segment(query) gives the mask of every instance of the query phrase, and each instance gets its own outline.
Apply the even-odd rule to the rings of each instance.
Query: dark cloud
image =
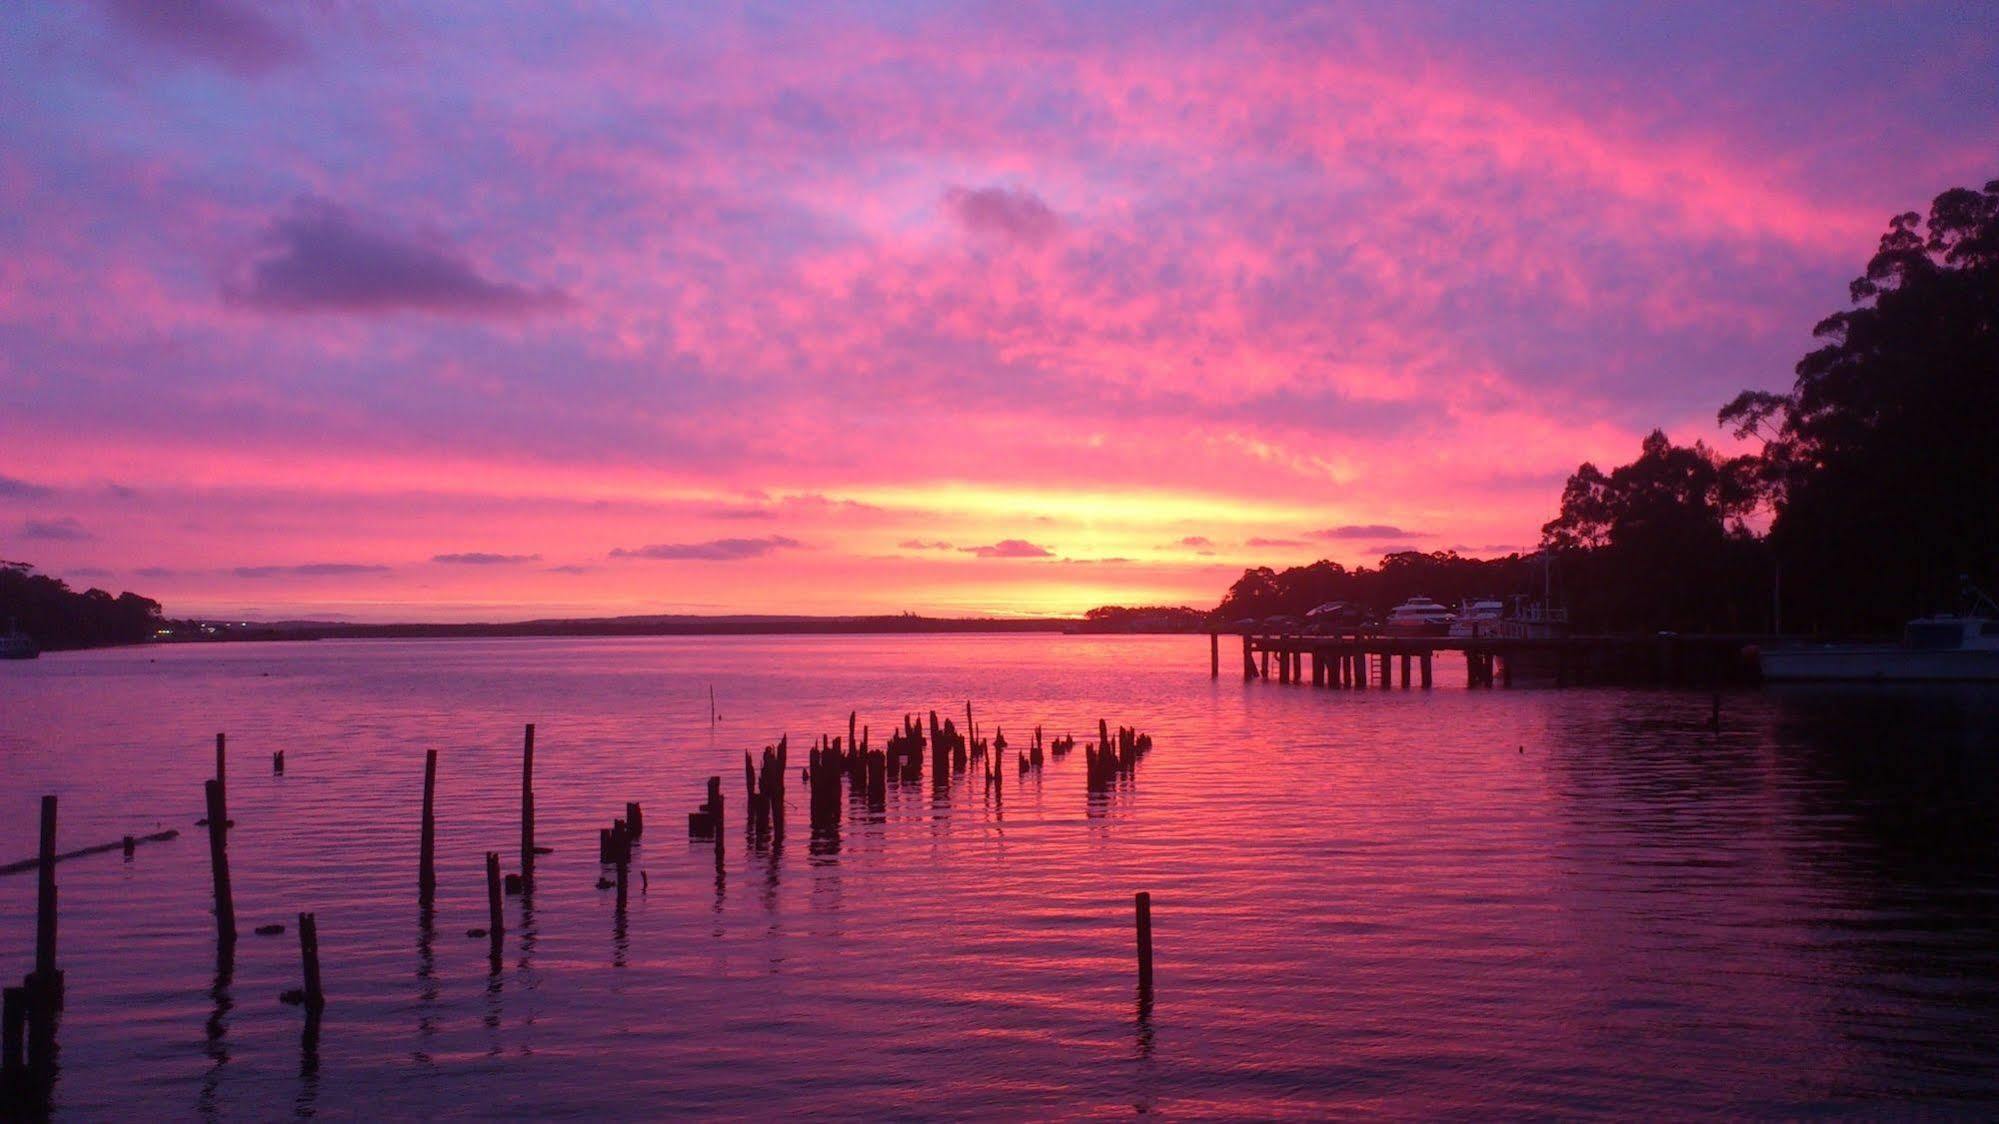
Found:
[[[97,567],[76,567],[68,571],[70,576],[85,578],[97,578],[108,577],[112,575],[112,571]]]
[[[1246,540],[1246,546],[1260,548],[1292,548],[1301,547],[1309,545],[1301,540],[1281,538],[1270,538],[1258,536],[1253,536]]]
[[[375,564],[337,563],[323,562],[288,565],[239,566],[230,571],[238,578],[253,579],[287,576],[347,576],[390,572],[390,566]]]
[[[727,520],[765,520],[777,518],[777,513],[767,508],[754,506],[736,506],[734,507],[713,507],[702,510],[700,514],[708,518]]]
[[[304,52],[298,41],[268,19],[256,6],[229,0],[99,0],[115,22],[154,46],[226,69],[239,75],[253,77],[303,58]]]
[[[694,560],[731,561],[759,557],[781,549],[799,548],[803,545],[797,540],[784,536],[773,535],[759,538],[726,538],[697,543],[655,544],[634,549],[618,548],[611,551],[610,556],[616,558],[637,558],[663,560]]]
[[[23,523],[20,534],[22,538],[52,541],[82,541],[94,538],[74,517],[61,517],[52,519],[28,519]]]
[[[972,547],[958,548],[961,552],[972,553],[981,558],[1035,558],[1052,557],[1052,551],[1022,539],[1006,539],[993,544]]]
[[[1409,531],[1391,525],[1373,524],[1364,525],[1344,525],[1308,533],[1314,538],[1340,540],[1371,538],[1376,539],[1422,537],[1422,532]]]
[[[1061,230],[1061,219],[1044,201],[1032,192],[1019,188],[998,187],[968,188],[953,185],[945,191],[943,201],[945,208],[965,229],[977,234],[995,235],[1031,245],[1041,244],[1054,237]]]
[[[54,490],[48,487],[8,476],[0,475],[0,498],[17,499],[43,499],[54,495]]]
[[[1215,544],[1206,536],[1195,535],[1184,537],[1177,542],[1179,546],[1191,548],[1212,548]]]
[[[917,539],[907,539],[898,542],[897,546],[902,549],[909,550],[952,550],[952,544],[946,541],[940,540],[929,541]]]
[[[168,567],[156,566],[139,567],[135,572],[139,577],[156,579],[176,576],[178,571]]]
[[[482,276],[464,256],[437,240],[413,237],[388,229],[369,229],[350,212],[324,199],[302,198],[266,232],[267,253],[249,266],[246,276],[223,287],[225,297],[240,304],[272,311],[374,313],[408,310],[471,316],[512,317],[568,306],[569,297],[552,289],[535,290]]]
[[[506,554],[479,552],[465,552],[434,555],[430,561],[437,563],[465,565],[510,565],[521,564],[540,560],[540,554]]]
[[[543,568],[546,572],[576,575],[592,572],[596,567],[576,564],[563,564]]]

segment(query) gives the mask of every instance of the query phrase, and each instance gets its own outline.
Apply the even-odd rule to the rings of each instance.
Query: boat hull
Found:
[[[1845,681],[1868,682],[1922,681],[1939,682],[1999,682],[1999,650],[1926,650],[1891,647],[1864,647],[1856,646],[1764,650],[1759,655],[1760,672],[1765,681]]]

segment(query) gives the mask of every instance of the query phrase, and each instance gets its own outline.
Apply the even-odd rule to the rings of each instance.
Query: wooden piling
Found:
[[[502,886],[499,853],[488,851],[486,855],[487,884],[489,901],[489,920],[488,933],[494,953],[497,957],[501,947],[504,933],[504,919],[502,899]]]
[[[1257,678],[1257,670],[1255,662],[1251,635],[1244,633],[1242,639],[1243,678],[1246,683]]]
[[[317,1011],[324,1007],[324,996],[322,988],[315,913],[302,912],[297,915],[304,982],[304,1004],[308,1011]]]
[[[1404,652],[1400,657],[1400,669],[1401,687],[1406,690],[1412,686],[1411,672],[1412,668],[1412,657],[1410,653]]]
[[[29,990],[23,986],[4,987],[4,998],[0,1000],[0,1072],[8,1078],[14,1078],[26,1069],[26,1043],[29,1014]]]
[[[215,781],[223,787],[226,794],[226,733],[218,732],[215,738]]]
[[[1149,995],[1153,989],[1153,962],[1151,904],[1149,892],[1140,891],[1135,894],[1136,934],[1139,985],[1141,992]]]
[[[218,779],[205,782],[205,787],[218,943],[225,947],[233,947],[237,934],[226,846],[228,815],[222,781]],[[218,735],[218,764],[221,743]]]
[[[535,725],[529,722],[525,726],[521,792],[521,874],[524,888],[531,883],[534,858],[534,802],[532,784]]]
[[[285,773],[285,752],[281,750],[273,752],[272,759],[272,764],[273,774],[281,776]]]
[[[431,749],[426,751],[422,804],[419,867],[419,901],[427,904],[434,900],[436,883],[434,863],[435,853],[435,831],[434,804],[437,764],[437,750]]]
[[[1433,652],[1426,650],[1420,655],[1420,686],[1424,689],[1431,689],[1433,685]]]
[[[1211,679],[1219,679],[1219,632],[1210,632],[1211,646]]]
[[[35,975],[48,984],[56,980],[57,894],[55,875],[57,796],[45,795],[41,798],[38,864],[38,882]]]

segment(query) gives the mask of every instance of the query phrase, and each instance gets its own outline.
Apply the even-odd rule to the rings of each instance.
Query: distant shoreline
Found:
[[[336,639],[490,638],[511,637],[632,637],[641,636],[1039,633],[1084,631],[1084,621],[1074,618],[787,617],[742,616],[738,617],[656,617],[536,620],[511,622],[369,624],[311,621],[229,624],[218,622],[176,622],[175,635],[160,637],[153,642],[164,644]]]

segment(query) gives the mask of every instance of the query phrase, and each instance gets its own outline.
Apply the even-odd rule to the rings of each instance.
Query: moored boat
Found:
[[[1451,623],[1448,634],[1455,638],[1477,638],[1498,636],[1499,623],[1506,613],[1504,603],[1496,599],[1486,598],[1467,598],[1462,601]]]
[[[1922,681],[1999,682],[1999,620],[1980,615],[1937,615],[1908,622],[1901,644],[1807,645],[1761,649],[1758,653],[1759,670],[1766,681],[1848,681],[1867,682]]]
[[[1449,607],[1419,594],[1392,609],[1384,623],[1383,631],[1391,634],[1415,636],[1443,636],[1448,634],[1455,616]]]

